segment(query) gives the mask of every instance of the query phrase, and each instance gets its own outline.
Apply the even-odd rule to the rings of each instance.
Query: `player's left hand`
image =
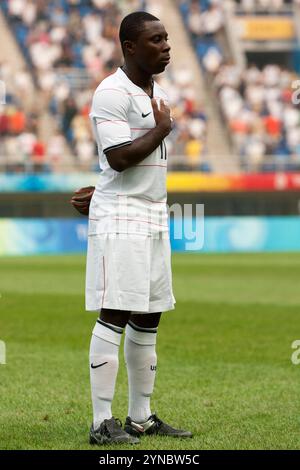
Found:
[[[70,201],[70,202],[76,210],[80,213],[84,215],[88,215],[89,214],[89,210],[90,202],[94,192],[95,188],[94,186],[87,186],[89,187],[85,187],[78,189],[80,190],[76,190]]]

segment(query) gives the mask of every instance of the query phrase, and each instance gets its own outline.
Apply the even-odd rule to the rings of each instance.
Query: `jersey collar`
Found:
[[[118,67],[117,71],[118,75],[122,76],[123,80],[125,78],[130,84],[130,85],[135,87],[136,88],[151,99],[155,96],[154,89],[155,91],[155,86],[156,84],[154,80],[152,78],[153,83],[152,90],[152,95],[150,96],[140,87],[130,80],[126,73],[123,71],[121,67]]]

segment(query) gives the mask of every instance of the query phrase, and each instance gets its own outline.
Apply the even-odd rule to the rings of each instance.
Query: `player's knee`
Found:
[[[131,312],[129,311],[114,310],[108,309],[102,309],[99,318],[106,323],[110,323],[119,327],[124,328],[126,325],[129,319]]]
[[[157,328],[159,324],[161,315],[161,311],[160,313],[139,314],[131,314],[130,316],[130,320],[137,326],[144,328]]]
[[[130,320],[126,327],[125,332],[126,337],[125,338],[125,342],[127,339],[136,345],[141,346],[153,346],[155,347],[157,339],[157,328],[141,328],[134,323]]]
[[[142,339],[141,343],[135,342],[133,347],[129,348],[125,346],[124,354],[125,362],[130,365],[130,364],[136,366],[136,371],[141,373],[142,371],[147,370],[154,372],[156,371],[157,359],[157,355],[155,349],[155,344],[145,345]],[[139,339],[134,337],[135,341],[139,341]]]

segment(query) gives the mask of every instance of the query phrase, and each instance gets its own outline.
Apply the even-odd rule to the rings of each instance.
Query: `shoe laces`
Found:
[[[113,417],[114,421],[118,426],[122,428],[123,425],[120,419],[118,418]]]
[[[149,417],[149,420],[153,420],[154,422],[153,427],[157,429],[159,429],[163,423],[158,417],[156,414],[154,414]]]
[[[113,417],[109,420],[104,420],[103,424],[104,432],[107,436],[111,436],[112,434],[115,430],[119,431],[121,427],[122,430],[122,423],[120,419],[118,418]]]
[[[169,425],[165,423],[161,420],[160,420],[156,414],[152,414],[149,419],[152,419],[154,422],[153,427],[155,430],[159,430],[161,428],[166,431],[167,430],[175,431],[174,430],[170,425]]]

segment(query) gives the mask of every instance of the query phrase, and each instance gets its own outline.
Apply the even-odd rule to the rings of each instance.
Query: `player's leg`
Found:
[[[174,437],[192,437],[192,433],[188,431],[177,429],[170,426],[159,419],[156,414],[152,414],[150,401],[154,386],[157,362],[156,347],[157,328],[160,320],[161,313],[151,313],[149,314],[131,314],[127,325],[124,346],[125,359],[127,367],[129,390],[129,405],[128,414],[125,424],[125,431],[137,437],[146,434],[153,434]]]
[[[161,239],[155,240],[151,238],[147,248],[149,252],[147,256],[151,260],[150,265],[150,269],[147,273],[147,282],[150,286],[149,295],[149,308],[151,313],[133,311],[126,327],[126,332],[124,346],[124,354],[127,368],[129,391],[129,403],[128,416],[137,423],[145,422],[151,414],[150,400],[152,395],[155,381],[157,361],[156,348],[157,330],[161,315],[161,310],[154,311],[155,306],[166,306],[165,298],[170,297],[169,286],[169,282],[165,275],[166,268],[160,247]],[[155,298],[156,305],[152,305]]]
[[[121,328],[125,328],[126,325],[131,315],[130,311],[115,310],[109,309],[103,309],[102,307],[99,319],[100,320],[106,323],[115,325]]]
[[[140,315],[142,314],[137,314],[131,313],[130,318],[129,316],[129,321],[140,327],[145,328],[157,328],[159,324],[161,316],[161,312],[159,313],[151,313]]]
[[[95,430],[106,419],[112,418],[111,404],[114,396],[115,385],[119,364],[119,348],[123,331],[131,312],[103,309],[102,310],[93,331],[90,347],[90,374],[92,398],[93,410],[93,422]]]
[[[129,392],[129,410],[124,429],[129,433],[135,436],[140,436],[144,434],[153,434],[176,437],[192,437],[191,432],[173,428],[162,421],[151,411],[150,400],[154,386],[157,360],[156,349],[157,328],[159,324],[161,313],[139,313],[133,312],[126,327],[126,333],[124,347],[128,374]],[[151,265],[150,276],[149,312],[160,312],[173,309],[175,301],[172,290],[172,281],[170,257],[170,246],[168,237],[160,237],[151,239],[150,252]]]
[[[93,423],[90,433],[90,442],[100,444],[106,442],[130,442],[130,437],[122,430],[120,425],[112,416],[111,404],[114,396],[115,386],[119,364],[119,348],[123,331],[131,312],[105,309],[102,309],[100,316],[95,325],[92,336],[90,347],[90,375],[92,399],[93,411]]]
[[[150,401],[154,386],[157,362],[156,347],[157,329],[160,319],[161,313],[137,314],[132,313],[127,324],[124,346],[124,354],[127,368],[129,391],[129,400],[128,415],[134,421],[138,423],[145,422],[152,414],[150,405]]]
[[[93,424],[90,431],[90,442],[100,444],[107,442],[132,442],[130,437],[125,433],[116,419],[112,417],[111,406],[114,394],[119,363],[118,356],[120,343],[123,329],[127,322],[131,311],[130,301],[125,294],[128,290],[124,280],[129,277],[126,270],[133,271],[130,261],[134,257],[127,255],[130,250],[126,246],[126,241],[121,240],[113,234],[99,235],[91,234],[88,239],[86,279],[86,310],[91,311],[101,310],[100,316],[94,328],[90,348],[90,365],[89,363],[93,409]]]

